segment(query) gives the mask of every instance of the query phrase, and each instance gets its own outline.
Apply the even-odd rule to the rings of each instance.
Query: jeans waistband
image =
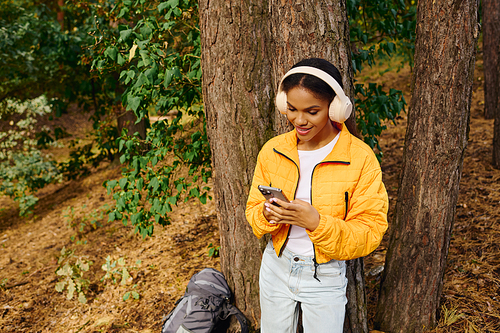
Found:
[[[301,265],[305,265],[309,266],[310,265],[314,265],[313,256],[308,256],[298,255],[294,253],[286,248],[282,251],[282,256],[287,259],[294,262],[295,263]]]
[[[314,256],[305,256],[296,254],[289,250],[285,247],[282,252],[282,257],[286,258],[286,259],[294,262],[294,264],[308,266],[310,265],[314,265]],[[341,268],[345,265],[345,261],[338,261],[333,259],[328,262],[319,265],[328,264]],[[273,247],[272,241],[271,240],[267,245]]]

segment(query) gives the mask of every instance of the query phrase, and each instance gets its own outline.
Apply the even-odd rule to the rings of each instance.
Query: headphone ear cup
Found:
[[[332,121],[339,123],[344,123],[349,117],[352,111],[352,105],[350,101],[346,103],[342,103],[341,99],[337,96],[335,96],[329,107],[329,116]]]
[[[343,107],[343,106],[339,97],[335,96],[329,107],[329,116],[331,120],[335,122],[342,123],[345,121],[344,116],[342,111]]]
[[[286,93],[280,90],[277,94],[276,96],[275,103],[277,108],[281,114],[286,114],[287,104],[287,97]]]

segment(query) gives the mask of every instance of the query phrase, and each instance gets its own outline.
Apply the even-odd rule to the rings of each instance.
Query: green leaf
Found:
[[[141,72],[138,77],[136,82],[133,87],[136,88],[138,88],[145,84],[149,84],[150,82],[145,74]]]
[[[202,204],[206,204],[207,200],[207,196],[205,192],[203,195],[199,196],[199,199]]]
[[[171,81],[173,76],[173,72],[172,69],[167,69],[165,73],[164,86],[165,88],[169,88],[168,87]]]
[[[199,197],[200,196],[199,191],[197,188],[192,188],[190,191],[190,195],[195,197]]]
[[[163,2],[159,4],[157,8],[160,13],[165,9],[168,7],[169,7],[169,3],[167,2]]]
[[[118,53],[117,55],[117,59],[116,60],[118,64],[119,65],[121,66],[122,65],[126,62],[125,58],[120,54],[122,53]]]
[[[118,182],[115,180],[111,180],[107,182],[106,186],[108,190],[108,194],[110,194],[110,191],[114,189]]]
[[[151,181],[149,187],[151,188],[152,186],[153,190],[153,193],[157,191],[159,187],[160,183],[159,185],[159,179],[158,181],[157,177],[154,177]]]
[[[144,184],[144,180],[143,178],[139,178],[139,180],[137,182],[137,186],[136,186],[139,191],[141,191],[143,188]]]
[[[120,31],[120,39],[123,41],[127,40],[131,35],[133,31],[132,29],[126,29],[128,30],[124,30]]]
[[[156,197],[153,201],[152,210],[156,212],[160,211],[162,205],[161,204],[159,199],[157,198]]]
[[[174,76],[178,78],[182,78],[182,76],[181,72],[178,67],[174,67],[171,69]]]
[[[137,44],[140,49],[144,49],[146,44],[149,43],[149,39],[145,39],[147,40],[141,40],[143,41],[139,40],[138,39]]]
[[[140,31],[141,35],[145,38],[149,38],[150,34],[151,36],[152,31],[151,27],[147,24],[144,24],[140,29]]]
[[[168,0],[167,3],[169,3],[170,7],[173,8],[177,7],[179,4],[179,0]]]
[[[110,46],[105,50],[104,55],[107,56],[114,61],[116,61],[118,52],[118,50],[114,45]]]
[[[125,301],[129,299],[131,292],[129,291],[130,292],[126,292],[123,296],[123,300]]]
[[[179,4],[179,0],[168,0],[168,1],[160,3],[158,6],[158,10],[160,13],[167,8],[174,8],[178,6]]]
[[[136,112],[140,105],[141,99],[141,97],[128,95],[127,105],[127,109],[130,109]]]
[[[124,190],[126,185],[127,185],[128,181],[128,179],[126,178],[121,178],[119,181],[119,186],[120,186],[122,190]]]
[[[129,8],[125,7],[121,9],[119,15],[118,14],[117,18],[120,18],[124,16],[125,14],[129,12]]]

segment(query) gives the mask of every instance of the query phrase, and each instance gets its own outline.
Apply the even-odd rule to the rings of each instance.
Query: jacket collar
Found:
[[[340,137],[332,150],[323,161],[347,163],[350,164],[351,160],[350,148],[352,140],[352,136],[344,124],[335,123],[335,125],[340,131]],[[297,136],[295,129],[282,135],[273,147],[274,152],[284,155],[299,165],[299,161],[297,145]]]

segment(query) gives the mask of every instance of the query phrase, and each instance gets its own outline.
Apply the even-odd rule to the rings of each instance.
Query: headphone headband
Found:
[[[348,119],[352,111],[352,104],[348,97],[345,94],[339,83],[329,74],[317,68],[308,66],[301,66],[290,69],[281,79],[276,97],[276,105],[281,114],[286,114],[287,104],[287,100],[286,93],[282,91],[282,84],[284,79],[289,76],[295,74],[308,74],[317,77],[329,85],[334,91],[336,95],[329,107],[329,116],[331,120],[341,123]]]
[[[335,92],[337,96],[338,96],[342,103],[350,102],[339,83],[329,74],[317,68],[308,66],[300,66],[291,69],[284,75],[280,83],[280,88],[281,90],[281,85],[284,79],[289,76],[295,74],[308,74],[317,77],[322,80],[330,86]]]

